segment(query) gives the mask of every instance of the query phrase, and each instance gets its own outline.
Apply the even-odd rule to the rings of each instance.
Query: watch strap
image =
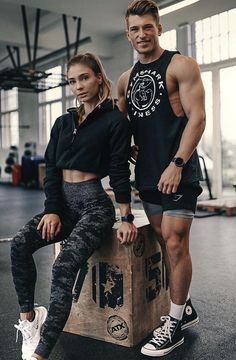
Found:
[[[124,222],[133,223],[134,219],[134,215],[130,213],[131,214],[129,214],[122,216],[121,217],[121,221]]]

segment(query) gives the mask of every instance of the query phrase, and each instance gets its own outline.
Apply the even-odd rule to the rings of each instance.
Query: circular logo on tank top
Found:
[[[135,108],[141,111],[143,111],[149,108],[152,103],[154,99],[155,91],[155,85],[154,81],[150,75],[142,75],[144,76],[139,76],[134,85],[131,92],[131,101]]]
[[[161,101],[162,92],[164,89],[164,83],[162,79],[160,74],[156,71],[146,70],[142,70],[137,72],[130,83],[129,88],[127,92],[127,99],[131,107],[132,114],[137,117],[142,117],[151,115],[154,112]]]

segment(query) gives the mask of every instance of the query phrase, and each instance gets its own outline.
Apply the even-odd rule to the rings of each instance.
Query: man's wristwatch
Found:
[[[175,165],[175,166],[183,168],[184,167],[186,163],[184,162],[183,158],[179,157],[174,157],[172,160],[172,161]]]
[[[133,223],[134,219],[134,215],[130,213],[130,214],[123,216],[121,216],[121,221],[124,222]]]

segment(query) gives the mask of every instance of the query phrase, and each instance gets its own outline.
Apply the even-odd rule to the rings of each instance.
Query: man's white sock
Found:
[[[170,311],[169,315],[174,318],[178,320],[181,320],[182,319],[185,306],[185,304],[181,305],[174,304],[171,300]]]

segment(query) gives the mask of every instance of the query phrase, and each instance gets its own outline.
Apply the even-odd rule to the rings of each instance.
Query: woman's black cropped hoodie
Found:
[[[102,178],[109,175],[110,179],[110,185],[114,191],[117,203],[130,203],[130,176],[129,163],[131,131],[129,122],[126,118],[111,101],[106,101],[93,110],[79,126],[76,108],[69,109],[67,114],[60,116],[55,122],[52,128],[50,140],[45,153],[46,169],[46,175],[44,181],[44,188],[46,197],[45,204],[45,213],[52,213],[61,214],[63,202],[62,197],[62,169],[73,169],[88,172],[96,173]]]

